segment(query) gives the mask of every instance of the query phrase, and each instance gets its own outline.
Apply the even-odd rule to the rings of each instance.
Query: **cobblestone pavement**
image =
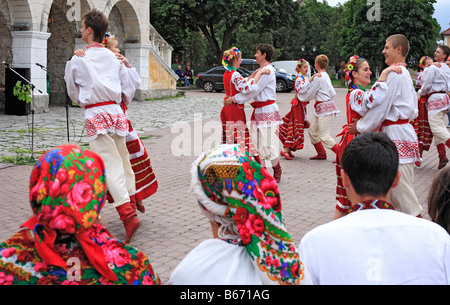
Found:
[[[189,90],[184,97],[151,101],[133,102],[129,109],[130,120],[142,139],[149,153],[159,185],[158,192],[144,201],[146,212],[138,215],[143,224],[131,244],[146,253],[163,283],[167,283],[172,271],[186,254],[200,242],[212,236],[209,223],[201,213],[193,195],[189,193],[190,176],[189,172],[191,164],[202,150],[218,144],[220,140],[220,121],[219,116],[224,93],[207,93],[197,90]],[[297,245],[305,233],[317,226],[331,220],[335,207],[335,190],[336,184],[334,158],[332,151],[327,151],[329,160],[319,161],[308,160],[316,152],[306,136],[304,149],[295,153],[296,159],[289,161],[282,158],[281,163],[283,171],[282,179],[279,185],[286,225]],[[32,215],[28,200],[28,182],[32,166],[0,163],[0,241],[5,240],[19,230],[19,226]],[[67,143],[66,118],[66,108],[52,106],[49,113],[34,115],[35,127],[33,146],[36,157],[46,149]],[[0,156],[17,156],[22,151],[24,156],[31,156],[31,141],[26,126],[31,124],[31,116],[13,116],[0,114]],[[429,152],[425,152],[422,166],[415,169],[415,191],[424,209],[424,215],[427,219],[426,201],[430,184],[437,171],[438,158],[436,149],[433,145]],[[87,146],[84,129],[83,109],[70,107],[69,111],[70,123],[70,142]],[[107,203],[102,211],[102,221],[116,238],[125,239],[125,231],[113,206]],[[342,113],[333,120],[332,136],[339,134],[345,122],[345,88],[337,88],[336,102]],[[278,94],[277,100],[282,117],[289,109],[293,92]],[[246,112],[250,116],[251,108],[247,105]],[[312,107],[310,103],[308,116],[312,115]]]

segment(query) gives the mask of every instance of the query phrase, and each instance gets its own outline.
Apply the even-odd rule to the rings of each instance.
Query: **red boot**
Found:
[[[339,145],[337,144],[335,144],[331,150],[335,153],[339,152],[338,151]]]
[[[145,213],[145,206],[143,204],[142,200],[137,200],[136,195],[132,195],[131,197],[130,195],[130,204],[135,211],[136,211],[136,209],[142,213]]]
[[[439,158],[439,162],[438,169],[443,169],[441,168],[445,167],[449,160],[448,159],[446,156],[446,151],[445,146],[442,142],[441,144],[438,144],[437,147]]]
[[[319,143],[314,144],[314,146],[318,154],[317,156],[309,158],[311,159],[309,160],[322,160],[327,158],[326,152],[321,142],[317,142]]]
[[[127,243],[131,242],[132,239],[134,235],[140,226],[141,222],[137,216],[135,209],[131,206],[130,202],[121,205],[117,207],[116,208],[119,214],[120,218],[122,221],[124,225],[126,232],[126,238],[125,242]]]
[[[331,150],[335,153],[337,154],[338,153],[339,145],[337,144],[335,144]],[[336,157],[334,161],[333,162],[333,163],[337,163]]]
[[[281,179],[282,170],[281,167],[279,160],[279,159],[274,160],[276,161],[272,161],[272,166],[274,170],[274,172],[273,176],[275,179],[277,183],[279,183]]]

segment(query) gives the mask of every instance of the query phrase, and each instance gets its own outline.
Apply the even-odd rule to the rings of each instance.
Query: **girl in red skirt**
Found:
[[[428,151],[432,143],[433,137],[428,120],[427,96],[419,96],[418,105],[418,109],[419,113],[415,123],[415,127],[417,135],[419,142],[419,148],[420,156],[422,159],[423,151]],[[433,59],[427,56],[423,56],[419,62],[419,67],[418,72],[415,77],[416,85],[417,88],[420,89],[422,85],[422,77],[425,69],[429,67],[433,63]],[[416,161],[415,164],[416,166],[420,167],[422,161]],[[444,148],[445,151],[445,145]]]
[[[258,154],[256,149],[250,138],[250,136],[246,121],[246,117],[243,104],[234,103],[223,107],[220,115],[222,123],[222,144],[240,144],[259,162]],[[244,78],[237,70],[242,62],[240,50],[234,46],[231,49],[225,51],[223,55],[222,63],[226,70],[223,77],[224,88],[226,93],[224,100],[230,96],[234,96],[238,93],[244,93],[244,94],[257,90],[257,83],[263,73],[270,73],[270,71],[266,69],[260,69],[256,71],[250,76],[248,78]]]
[[[298,101],[298,92],[306,92],[312,78],[311,79],[309,64],[306,60],[300,59],[297,64],[296,70],[299,74],[295,81],[295,96],[291,103],[291,111],[282,119],[283,123],[278,127],[277,134],[283,144],[283,149],[279,154],[289,160],[292,160],[294,156],[292,152],[303,148],[304,144],[304,133],[305,129],[309,128],[309,122],[307,119],[307,113],[306,106],[310,101]]]
[[[336,197],[337,203],[335,213],[333,219],[346,215],[351,205],[341,178],[341,158],[345,148],[352,139],[358,135],[354,130],[349,129],[349,125],[353,122],[358,120],[363,117],[372,106],[375,100],[382,100],[386,97],[387,91],[386,79],[388,74],[392,71],[401,72],[401,68],[396,66],[391,66],[385,69],[370,90],[366,91],[365,87],[370,83],[372,74],[367,60],[362,58],[357,55],[355,55],[350,58],[345,70],[345,77],[348,83],[348,92],[346,96],[346,103],[347,125],[343,126],[343,131],[337,136],[342,136],[341,140],[339,144],[336,156],[336,170],[337,180]]]

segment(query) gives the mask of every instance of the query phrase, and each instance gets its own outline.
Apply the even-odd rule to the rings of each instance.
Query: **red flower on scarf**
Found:
[[[75,206],[77,210],[83,208],[91,201],[93,193],[92,185],[85,181],[80,181],[73,186],[71,192],[68,194],[67,201],[71,206]]]
[[[241,225],[239,224],[244,224],[247,219],[248,215],[248,211],[245,208],[239,207],[236,211],[235,215],[233,217],[236,223],[236,224]]]
[[[58,229],[61,233],[66,234],[74,234],[76,230],[76,223],[73,217],[69,216],[65,210],[66,210],[66,208],[62,206],[57,206],[54,210],[53,215],[50,220],[49,224],[49,228],[50,227],[54,229]]]
[[[264,195],[265,200],[275,212],[280,212],[281,210],[281,202],[280,202],[278,194],[279,194],[278,186],[275,179],[274,178],[270,176],[269,178],[265,179],[263,179],[260,183],[260,187]]]
[[[238,225],[238,230],[241,238],[244,245],[246,245],[250,244],[251,240],[251,235],[249,231],[245,225]]]
[[[246,179],[249,180],[253,180],[253,175],[255,171],[255,169],[251,166],[250,162],[246,162],[242,164],[242,168],[245,174]]]
[[[250,214],[248,217],[248,219],[245,224],[250,234],[255,235],[259,237],[264,231],[264,223],[262,219],[258,215]]]
[[[111,263],[118,267],[121,267],[131,263],[131,256],[129,252],[117,241],[113,239],[110,239],[102,245],[101,246],[105,254],[107,262]]]
[[[49,275],[44,277],[43,277],[38,280],[37,285],[59,285],[62,283],[56,275]]]
[[[292,265],[290,269],[293,276],[296,277],[299,275],[299,266],[298,262],[296,262],[293,264]]]

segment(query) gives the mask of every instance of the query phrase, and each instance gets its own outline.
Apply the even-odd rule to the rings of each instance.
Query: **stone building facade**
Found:
[[[87,11],[94,8],[100,10],[108,17],[110,24],[108,30],[115,35],[119,42],[119,48],[137,70],[141,79],[141,88],[136,92],[135,99],[142,100],[149,98],[166,96],[175,94],[177,77],[170,67],[172,56],[172,48],[150,24],[150,0],[0,0],[0,61],[11,63],[12,67],[29,69],[30,80],[41,93],[35,89],[33,101],[36,113],[47,112],[49,105],[65,104],[65,87],[63,79],[66,62],[72,57],[73,51],[86,46],[79,31],[81,27],[81,16]],[[0,68],[0,109],[4,108],[5,103],[1,96],[5,81],[5,67]],[[46,67],[50,73],[40,68],[37,63]]]

